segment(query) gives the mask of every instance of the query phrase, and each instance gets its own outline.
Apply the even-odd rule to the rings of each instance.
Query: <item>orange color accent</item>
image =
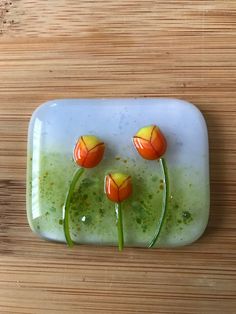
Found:
[[[110,200],[114,202],[119,203],[128,198],[132,193],[132,185],[131,178],[130,176],[119,173],[113,173],[115,174],[110,174],[106,176],[105,181],[105,189],[107,196]]]
[[[81,136],[77,142],[74,151],[74,159],[77,164],[82,167],[87,168],[92,168],[98,165],[102,159],[104,154],[105,148],[105,147],[104,143],[94,136],[87,135],[85,136]]]
[[[165,152],[167,147],[167,143],[165,138],[160,129],[154,125],[152,126],[148,126],[143,128],[139,130],[135,136],[133,137],[133,141],[134,145],[138,152],[144,159],[151,160],[159,159]]]

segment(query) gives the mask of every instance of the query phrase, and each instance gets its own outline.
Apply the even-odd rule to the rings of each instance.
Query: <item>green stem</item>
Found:
[[[118,234],[118,245],[119,251],[121,251],[123,250],[124,242],[123,233],[123,229],[122,214],[121,203],[115,203],[116,219],[117,228]]]
[[[159,161],[162,169],[164,182],[164,192],[162,206],[162,211],[159,225],[158,226],[156,233],[153,238],[148,247],[150,248],[154,246],[160,234],[163,227],[166,216],[168,203],[169,195],[169,180],[167,166],[166,162],[164,158],[160,158],[160,160]]]
[[[64,217],[63,224],[66,241],[69,247],[72,247],[74,243],[73,242],[70,235],[69,220],[70,217],[69,212],[71,201],[74,191],[76,185],[79,179],[83,173],[84,172],[84,168],[80,168],[76,170],[74,174],[68,191],[65,202],[64,207]]]

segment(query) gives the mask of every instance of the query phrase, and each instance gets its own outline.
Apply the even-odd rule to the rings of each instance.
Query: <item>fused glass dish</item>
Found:
[[[86,170],[77,187],[73,196],[70,211],[70,231],[73,241],[80,244],[117,245],[116,217],[113,203],[108,200],[104,192],[104,177],[109,171],[124,172],[132,175],[133,185],[133,196],[123,202],[123,222],[125,246],[147,247],[155,233],[160,219],[163,194],[163,178],[158,162],[145,160],[140,157],[133,146],[132,137],[142,126],[153,124],[158,125],[166,137],[168,146],[165,155],[169,170],[170,188],[170,195],[166,219],[156,247],[175,247],[192,243],[201,236],[207,225],[209,213],[209,176],[208,139],[206,123],[200,111],[193,105],[187,102],[175,99],[155,98],[135,99],[67,99],[50,101],[40,106],[33,114],[30,122],[28,135],[27,210],[28,220],[32,230],[44,238],[55,241],[65,242],[63,227],[63,210],[65,199],[73,174],[78,167],[73,160],[73,152],[76,141],[81,135],[88,134],[96,135],[104,141],[106,145],[105,155],[101,163],[95,168]]]

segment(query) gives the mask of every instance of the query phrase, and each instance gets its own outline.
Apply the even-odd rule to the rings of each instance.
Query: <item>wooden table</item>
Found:
[[[164,1],[144,0],[67,0],[34,1],[30,0],[0,0],[0,313],[193,313],[235,313],[236,308],[236,91],[236,0],[197,1],[181,0]],[[70,250],[60,244],[48,243],[40,239],[31,232],[27,223],[25,205],[25,186],[27,127],[32,112],[41,103],[50,99],[72,97],[140,97],[145,96],[165,96],[185,99],[197,105],[205,115],[209,129],[211,177],[211,213],[209,225],[203,237],[195,244],[180,249],[166,250],[129,249],[119,254],[116,248],[103,248],[80,246]]]

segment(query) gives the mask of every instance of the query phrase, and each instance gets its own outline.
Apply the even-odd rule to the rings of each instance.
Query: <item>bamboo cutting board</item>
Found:
[[[236,112],[236,0],[195,1],[113,0],[67,0],[36,1],[24,0],[0,0],[0,313],[203,313],[235,313],[236,303]],[[36,237],[29,229],[26,218],[25,201],[25,185],[27,128],[32,111],[40,104],[49,99],[75,97],[139,97],[145,96],[166,96],[184,99],[197,105],[206,117],[209,130],[211,178],[211,212],[209,225],[203,237],[195,244],[180,249],[164,250],[128,249],[119,254],[116,248],[80,246],[69,250],[64,245],[46,242]]]

